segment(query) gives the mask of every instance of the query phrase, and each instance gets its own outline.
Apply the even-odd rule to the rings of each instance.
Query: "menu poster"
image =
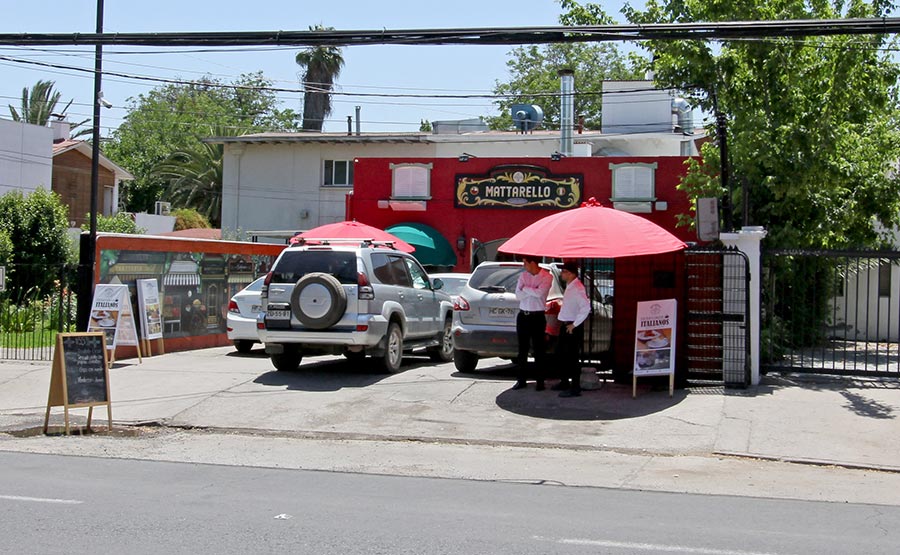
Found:
[[[119,284],[96,284],[87,332],[102,332],[105,337],[105,344],[107,349],[114,349],[118,345],[137,345],[137,334],[127,285]]]
[[[677,304],[675,299],[647,301],[638,302],[635,341],[635,357],[633,371],[633,376],[674,375],[675,355],[674,351],[676,324],[676,310]]]
[[[105,345],[107,349],[113,349],[116,344],[116,337],[118,329],[118,324],[122,307],[122,290],[127,295],[127,285],[96,284],[87,331],[92,332],[103,332],[105,339]]]
[[[157,279],[140,279],[136,280],[138,299],[139,311],[142,324],[142,336],[146,339],[161,339],[163,336],[162,330],[161,309],[160,298]]]

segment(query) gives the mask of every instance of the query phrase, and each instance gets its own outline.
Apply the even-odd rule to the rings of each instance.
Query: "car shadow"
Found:
[[[303,361],[297,371],[285,372],[273,370],[260,375],[252,382],[262,385],[284,387],[289,390],[297,390],[311,392],[332,392],[347,388],[360,388],[373,385],[393,376],[380,370],[374,360],[370,359],[356,361],[339,358],[327,358],[329,359]],[[428,359],[405,355],[399,374],[420,367],[435,364]]]
[[[247,358],[267,358],[268,355],[266,354],[263,346],[259,346],[246,353],[242,353],[236,350],[226,353],[225,357],[226,356],[230,357]]]

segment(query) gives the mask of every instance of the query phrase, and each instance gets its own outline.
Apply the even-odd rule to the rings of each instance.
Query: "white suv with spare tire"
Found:
[[[441,290],[442,280],[430,278],[415,257],[390,247],[390,243],[354,240],[314,240],[286,248],[279,256],[265,279],[262,291],[262,309],[258,322],[259,337],[277,370],[296,370],[304,355],[325,354],[342,354],[350,359],[374,358],[383,371],[398,372],[405,352],[424,347],[433,360],[449,363],[453,355],[451,328],[453,306],[450,297]]]

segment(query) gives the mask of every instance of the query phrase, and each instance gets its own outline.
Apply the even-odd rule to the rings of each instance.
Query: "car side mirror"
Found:
[[[433,278],[432,281],[432,287],[435,291],[444,287],[444,283],[441,278]]]

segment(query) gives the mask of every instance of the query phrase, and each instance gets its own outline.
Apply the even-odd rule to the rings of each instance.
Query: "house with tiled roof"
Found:
[[[63,203],[69,207],[70,227],[79,227],[88,220],[91,207],[91,181],[92,147],[89,142],[70,138],[70,123],[63,121],[53,121],[52,125],[53,131],[52,160],[52,191],[59,195]],[[122,182],[134,179],[133,175],[113,162],[101,153],[99,158],[98,195],[98,214],[110,216],[118,213],[119,197],[119,187]]]

